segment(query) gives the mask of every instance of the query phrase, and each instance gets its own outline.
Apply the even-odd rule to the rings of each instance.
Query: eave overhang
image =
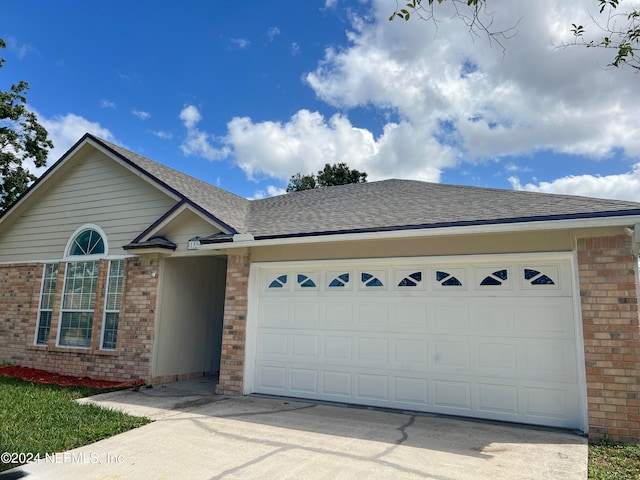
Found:
[[[421,225],[413,225],[372,229],[364,229],[344,231],[329,231],[275,235],[268,235],[251,237],[251,235],[234,235],[234,241],[222,243],[200,242],[198,250],[211,250],[267,246],[372,240],[399,239],[403,238],[460,235],[474,235],[481,234],[573,229],[612,227],[632,227],[640,222],[640,210],[614,212],[602,212],[586,214],[548,216],[544,217],[535,217],[468,222],[457,222]]]

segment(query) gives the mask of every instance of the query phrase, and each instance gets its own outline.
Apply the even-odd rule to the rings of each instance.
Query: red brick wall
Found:
[[[117,347],[115,351],[100,351],[100,341],[104,300],[104,289],[107,273],[107,261],[102,261],[98,283],[91,345],[90,349],[56,347],[56,337],[60,313],[64,275],[64,262],[60,263],[48,346],[36,346],[34,342],[42,277],[44,269],[42,264],[26,264],[0,265],[0,361],[70,375],[121,381],[136,379],[148,379],[150,375],[150,366],[154,337],[155,313],[159,272],[159,259],[156,254],[142,257],[127,259],[125,263],[125,283],[119,321]]]
[[[222,347],[219,382],[216,392],[220,394],[233,395],[241,395],[243,387],[243,378],[245,354],[247,299],[249,272],[251,258],[249,253],[228,256],[223,326]]]
[[[612,237],[581,238],[577,240],[577,248],[586,368],[589,434],[591,440],[596,440],[605,436],[618,440],[629,442],[640,442],[640,338],[636,276],[637,262],[632,253],[631,237],[621,235]]]

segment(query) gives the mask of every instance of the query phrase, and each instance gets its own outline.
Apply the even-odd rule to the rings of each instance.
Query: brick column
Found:
[[[245,354],[246,325],[249,271],[251,258],[249,253],[228,255],[223,323],[222,348],[219,382],[215,393],[227,395],[242,395]]]
[[[586,368],[589,434],[590,440],[597,440],[605,436],[625,442],[640,442],[640,336],[637,297],[637,260],[632,253],[631,237],[622,235],[611,237],[582,238],[577,240],[577,247]]]

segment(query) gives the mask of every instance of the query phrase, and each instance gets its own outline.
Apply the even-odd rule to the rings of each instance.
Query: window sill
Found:
[[[57,346],[39,345],[31,344],[33,345],[27,345],[27,349],[30,350],[48,352],[63,352],[67,353],[88,355],[99,356],[118,356],[119,354],[118,350],[105,350],[88,348],[66,347]]]

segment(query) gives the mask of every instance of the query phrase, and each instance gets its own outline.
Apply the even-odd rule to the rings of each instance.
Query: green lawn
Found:
[[[589,446],[589,451],[588,478],[598,480],[636,480],[640,479],[640,445],[620,445],[610,441],[605,440],[599,443]]]
[[[43,458],[46,454],[64,451],[88,444],[149,423],[148,419],[128,415],[89,404],[83,405],[76,403],[75,399],[91,395],[101,391],[84,387],[64,387],[36,384],[17,379],[0,376],[0,452],[40,454]],[[18,465],[8,464],[1,462],[0,472]]]

